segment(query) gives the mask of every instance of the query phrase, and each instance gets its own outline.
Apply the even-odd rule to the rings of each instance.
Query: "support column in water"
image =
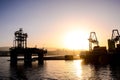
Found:
[[[38,53],[38,64],[44,64],[44,59],[43,58],[44,54],[42,53]]]
[[[10,51],[10,64],[13,65],[17,65],[17,53],[16,53],[12,51]]]
[[[24,64],[27,65],[32,65],[32,53],[24,53]]]

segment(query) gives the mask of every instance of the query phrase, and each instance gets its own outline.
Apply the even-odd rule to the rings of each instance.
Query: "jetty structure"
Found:
[[[84,53],[83,56],[81,52],[80,58],[84,59],[85,62],[97,64],[105,62],[107,62],[103,59],[106,55],[107,57],[107,50],[105,46],[99,46],[99,42],[97,38],[97,36],[95,32],[90,32],[90,35],[88,40],[89,42],[89,51]],[[104,60],[104,61],[103,62],[103,60]]]
[[[110,63],[115,64],[120,64],[120,35],[118,29],[114,29],[113,28],[112,33],[111,39],[108,39],[108,52],[110,55]]]
[[[24,55],[24,64],[27,65],[31,65],[32,63],[32,55],[37,55],[38,57],[38,64],[43,64],[44,63],[44,59],[43,58],[45,53],[46,55],[47,51],[47,50],[43,48],[31,48],[27,47],[27,40],[28,36],[27,33],[23,33],[23,31],[21,27],[19,30],[14,33],[14,37],[15,35],[13,43],[13,47],[10,48],[10,64],[12,65],[16,65],[18,60],[18,56],[22,55],[23,57]]]
[[[99,46],[99,42],[98,40],[95,32],[90,32],[90,36],[88,40],[89,40],[89,51],[87,51],[83,53],[80,54],[80,58],[84,60],[84,61],[88,63],[101,64],[118,64],[118,63],[120,64],[119,60],[120,60],[119,56],[120,58],[120,37],[119,33],[117,29],[113,29],[112,32],[112,34],[111,39],[108,39],[108,48],[107,50],[106,46]]]

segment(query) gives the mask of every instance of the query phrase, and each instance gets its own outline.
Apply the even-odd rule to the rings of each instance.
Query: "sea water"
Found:
[[[120,68],[119,66],[105,65],[98,65],[86,64],[81,60],[45,60],[43,65],[38,65],[38,62],[36,61],[32,62],[32,65],[30,66],[24,66],[24,62],[22,61],[18,61],[18,64],[15,66],[10,66],[10,61],[7,61],[11,58],[7,57],[0,57],[0,80],[119,80],[120,78]]]

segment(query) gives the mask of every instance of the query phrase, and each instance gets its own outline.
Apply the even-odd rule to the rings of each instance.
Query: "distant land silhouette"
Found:
[[[52,48],[48,48],[48,52],[47,55],[68,55],[75,54],[79,54],[80,53],[79,49],[78,51],[69,50],[65,49],[60,49]],[[0,47],[0,56],[9,56],[9,48],[11,47]]]
[[[2,46],[4,47],[0,47],[0,51],[9,51],[9,48],[11,47],[5,46],[7,47]],[[50,51],[54,51],[58,49],[57,48],[46,48]]]
[[[0,47],[0,51],[9,51],[9,48],[11,47]]]

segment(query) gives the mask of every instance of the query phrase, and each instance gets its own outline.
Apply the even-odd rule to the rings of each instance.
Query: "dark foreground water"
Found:
[[[6,60],[9,60],[9,57],[0,57],[0,80],[120,80],[120,68],[119,66],[103,65],[105,66],[97,65],[84,64],[83,65],[82,60],[65,61],[66,60],[50,60],[44,61],[44,65],[38,65],[36,60],[32,64],[32,66],[24,66],[23,62],[19,61],[18,65],[16,66],[10,66],[9,64],[10,62]]]

